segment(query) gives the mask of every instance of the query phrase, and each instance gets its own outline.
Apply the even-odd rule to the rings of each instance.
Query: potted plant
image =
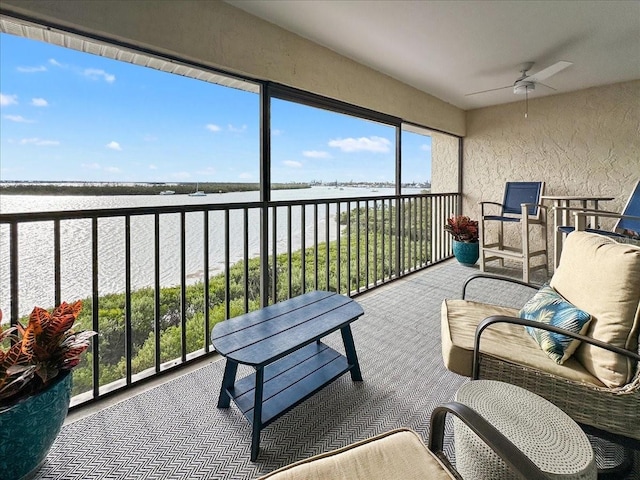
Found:
[[[2,325],[2,311],[0,311],[0,479],[18,479],[31,476],[41,465],[60,430],[67,414],[71,396],[72,376],[70,370],[79,363],[81,354],[88,348],[93,331],[75,332],[71,329],[82,307],[81,300],[70,304],[64,302],[51,313],[39,307],[33,309],[26,328],[18,322],[15,326]]]
[[[460,264],[471,265],[475,264],[479,257],[479,242],[478,221],[470,219],[468,216],[461,215],[457,215],[449,218],[443,228],[453,236],[453,253]]]

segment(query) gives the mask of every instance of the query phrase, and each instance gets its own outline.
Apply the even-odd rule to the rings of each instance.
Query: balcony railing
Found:
[[[447,217],[458,210],[459,195],[454,193],[219,204],[208,204],[4,214],[0,215],[0,273],[3,282],[2,295],[9,295],[11,323],[23,322],[33,305],[45,306],[83,298],[84,306],[76,329],[92,329],[99,332],[82,364],[74,371],[74,398],[71,406],[82,404],[212,353],[209,336],[214,323],[314,289],[329,290],[352,296],[451,257],[451,239],[442,229]]]

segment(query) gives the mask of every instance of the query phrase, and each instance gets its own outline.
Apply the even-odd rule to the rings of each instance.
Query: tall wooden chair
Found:
[[[536,269],[547,268],[548,258],[548,251],[546,225],[546,208],[541,203],[541,197],[544,192],[544,182],[506,182],[503,203],[481,201],[481,214],[479,238],[480,246],[480,270],[485,271],[486,262],[498,259],[503,266],[505,258],[522,262],[523,266],[523,281],[529,282],[530,272]],[[521,229],[518,236],[520,240],[519,245],[506,245],[504,238],[504,224],[520,224]],[[544,243],[544,249],[531,251],[530,229],[533,225],[541,226]],[[486,227],[491,223],[498,223],[497,241],[487,244],[486,235]],[[541,255],[545,255],[545,263],[532,266],[531,259]],[[499,214],[488,214],[487,209],[499,207]]]
[[[559,224],[559,211],[569,211],[575,215],[580,214],[575,218],[584,223],[578,229],[612,238],[618,242],[625,243],[640,244],[640,180],[638,180],[635,185],[622,212],[620,213],[602,210],[592,209],[588,209],[577,207],[554,207],[554,227],[557,235],[568,234],[575,230],[574,226]],[[586,225],[586,217],[597,220],[599,218],[614,218],[616,221],[611,230],[602,229],[596,224],[591,225],[595,228]],[[562,242],[558,241],[556,246],[555,261],[557,268],[562,248]]]

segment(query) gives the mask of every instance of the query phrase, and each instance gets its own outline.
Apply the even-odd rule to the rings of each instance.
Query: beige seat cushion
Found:
[[[494,315],[517,317],[519,310],[459,299],[445,299],[442,304],[441,313],[442,355],[447,369],[464,376],[472,376],[474,338],[477,325],[485,318]],[[524,326],[501,323],[489,327],[482,333],[480,348],[483,353],[514,363],[534,368],[538,370],[579,382],[596,385],[600,387],[605,386],[573,358],[569,358],[564,364],[560,365],[549,358],[525,330]]]
[[[593,318],[586,335],[604,342],[633,351],[637,351],[640,322],[640,247],[618,243],[607,237],[578,231],[569,234],[565,241],[559,266],[549,284],[568,301],[577,307],[591,314]],[[609,387],[623,386],[629,382],[635,373],[635,361],[588,344],[582,343],[573,356],[589,371]]]
[[[259,479],[286,480],[302,479],[307,480],[399,480],[449,479],[456,478],[449,474],[438,458],[430,452],[416,433],[408,429],[397,429],[328,453],[318,455],[286,466],[262,477]]]

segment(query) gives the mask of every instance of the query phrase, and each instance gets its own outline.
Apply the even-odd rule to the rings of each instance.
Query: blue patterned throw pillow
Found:
[[[577,334],[585,334],[591,319],[590,314],[577,308],[562,297],[550,285],[546,284],[524,306],[519,313],[519,317],[562,328]],[[580,341],[565,335],[531,327],[524,327],[547,355],[558,364],[564,363],[575,351],[579,345]]]

